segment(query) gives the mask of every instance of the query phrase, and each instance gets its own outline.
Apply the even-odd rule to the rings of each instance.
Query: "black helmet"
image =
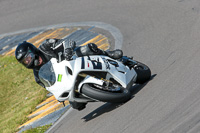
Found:
[[[28,42],[24,41],[24,42],[19,44],[16,49],[15,52],[15,56],[17,60],[25,66],[25,67],[30,69],[34,67],[34,61],[36,57],[36,56],[38,53],[38,49],[32,44]]]

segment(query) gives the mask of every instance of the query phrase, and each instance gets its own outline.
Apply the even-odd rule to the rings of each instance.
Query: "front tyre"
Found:
[[[134,65],[135,72],[136,70],[137,76],[136,83],[141,84],[142,84],[148,81],[149,80],[150,80],[151,75],[151,71],[149,67],[146,65],[137,61],[137,65],[135,67]]]
[[[121,87],[120,86],[120,91],[108,91],[101,89],[100,89],[96,87],[92,84],[85,84],[82,86],[82,90],[81,90],[83,94],[89,97],[100,101],[114,103],[120,103],[125,102],[130,99],[131,95],[129,91],[128,90]]]

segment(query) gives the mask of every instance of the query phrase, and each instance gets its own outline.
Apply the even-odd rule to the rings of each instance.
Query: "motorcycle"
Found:
[[[98,101],[114,103],[119,103],[124,102],[130,99],[131,95],[130,90],[133,84],[142,84],[149,80],[151,76],[151,72],[148,66],[144,64],[134,60],[126,56],[124,56],[118,60],[113,59],[107,56],[101,55],[93,55],[80,57],[73,56],[72,60],[69,61],[65,60],[58,62],[54,57],[47,63],[40,68],[39,74],[39,78],[43,83],[48,91],[52,93],[58,101],[63,102],[66,100],[68,100],[72,108],[79,110],[85,109],[87,102],[98,102]]]

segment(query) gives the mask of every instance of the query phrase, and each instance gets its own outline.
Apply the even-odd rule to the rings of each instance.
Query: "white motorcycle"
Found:
[[[66,100],[69,100],[71,106],[75,109],[81,110],[85,108],[86,104],[89,102],[94,102],[98,101],[115,103],[118,102],[124,102],[130,99],[131,95],[130,90],[133,84],[141,84],[149,80],[151,76],[151,72],[148,66],[147,66],[142,63],[135,61],[128,57],[124,56],[119,60],[115,60],[107,56],[99,55],[95,56],[94,55],[90,56],[77,57],[73,56],[73,59],[69,61],[65,60],[58,63],[54,57],[47,63],[41,67],[39,73],[39,77],[46,87],[46,89],[52,93],[58,101],[62,102]]]

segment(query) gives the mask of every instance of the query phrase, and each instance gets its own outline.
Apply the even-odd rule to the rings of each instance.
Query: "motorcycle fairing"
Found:
[[[130,68],[124,65],[120,62],[116,60],[110,58],[106,56],[86,56],[82,57],[79,57],[73,60],[69,61],[63,61],[58,63],[56,59],[54,58],[53,58],[49,61],[52,63],[47,63],[40,68],[44,70],[50,66],[48,65],[52,65],[53,72],[55,73],[55,83],[50,86],[46,86],[46,89],[52,93],[58,101],[63,101],[69,98],[69,101],[71,98],[71,101],[76,100],[80,102],[81,102],[81,100],[86,102],[88,100],[78,99],[74,98],[74,88],[76,80],[77,77],[79,73],[86,71],[97,72],[106,72],[110,75],[125,88],[129,87],[131,82],[132,84],[136,79],[137,75],[134,69],[128,69]],[[95,83],[100,85],[104,82],[93,77],[88,76],[88,77],[83,80],[80,84],[79,86],[79,90],[84,83]],[[65,93],[69,93],[68,97],[63,97],[61,96]],[[42,72],[39,72],[39,75],[42,74]],[[44,75],[46,73],[44,72],[43,72]],[[38,76],[41,77],[43,76]]]

